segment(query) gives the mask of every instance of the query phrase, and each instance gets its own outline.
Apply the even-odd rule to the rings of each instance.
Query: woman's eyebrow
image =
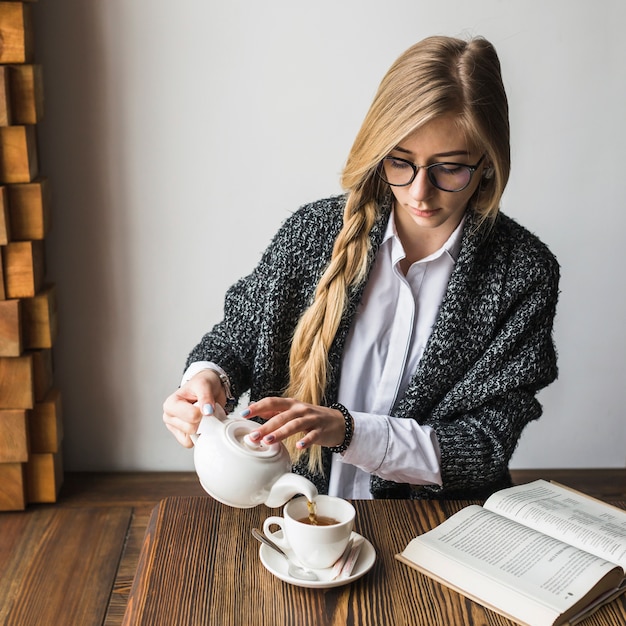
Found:
[[[467,150],[453,150],[453,151],[438,153],[431,156],[439,158],[444,158],[456,156],[469,156],[470,152]],[[414,153],[407,149],[403,148],[399,146],[397,146],[392,150],[404,153],[409,155],[414,156]]]

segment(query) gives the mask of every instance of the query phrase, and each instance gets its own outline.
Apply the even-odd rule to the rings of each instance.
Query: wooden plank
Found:
[[[10,83],[10,70],[5,66],[0,66],[0,126],[7,126],[12,124],[11,102]]]
[[[0,183],[25,183],[33,181],[38,172],[38,163],[36,145],[35,125],[21,125],[0,127]]]
[[[29,449],[27,412],[24,410],[0,410],[0,463],[24,463],[28,461]]]
[[[33,63],[33,40],[32,17],[31,7],[20,2],[0,2],[0,64],[25,63]]]
[[[25,467],[26,477],[27,497],[27,501],[31,503],[52,503],[56,502],[63,480],[63,474],[62,455],[60,451],[56,453],[32,453]]]
[[[10,511],[23,510],[26,505],[26,489],[24,467],[22,463],[4,463],[0,465],[0,511]],[[0,575],[0,584],[3,579]],[[0,557],[2,551],[0,549]]]
[[[41,65],[18,65],[8,66],[9,104],[12,120],[11,124],[22,125],[31,125],[39,123],[43,117],[44,105],[43,74]]]
[[[41,290],[44,282],[45,266],[44,245],[43,241],[17,241],[8,244],[2,248],[4,275],[5,294],[7,298],[27,298],[36,296]]]
[[[21,355],[23,347],[22,316],[22,300],[16,299],[0,301],[0,356],[9,357],[16,357]]]
[[[27,354],[19,357],[0,357],[0,409],[32,409],[34,405],[34,388],[33,359],[31,354]]]
[[[204,497],[195,499],[169,498],[159,504],[149,525],[123,622],[124,626],[151,626],[155,624],[219,624],[225,614],[233,624],[263,625],[271,614],[272,626],[351,624],[441,624],[446,622],[422,619],[422,613],[438,609],[428,599],[428,590],[407,583],[407,577],[413,575],[395,564],[394,553],[405,537],[411,538],[424,524],[423,516],[434,526],[445,518],[440,503],[418,503],[407,501],[355,501],[357,530],[376,545],[378,560],[375,568],[364,577],[345,587],[319,591],[284,585],[260,565],[258,544],[250,539],[250,528],[258,525],[267,514],[262,508],[240,509],[224,506],[212,499]],[[464,602],[457,599],[448,611],[449,624],[476,623],[463,620]],[[408,593],[412,599],[411,603],[402,602]]]
[[[50,189],[47,178],[42,177],[30,183],[11,185],[6,186],[8,198],[8,209],[10,229],[10,240],[15,241],[44,239],[51,227],[50,212]]]
[[[121,626],[129,593],[137,566],[142,542],[152,509],[160,500],[173,494],[180,496],[200,496],[204,494],[195,472],[70,472],[65,474],[64,483],[57,506],[133,506],[133,519],[110,599],[104,626]],[[579,469],[556,470],[550,469],[512,470],[514,483],[529,482],[538,478],[558,478],[559,482],[599,498],[623,502],[626,509],[626,468],[598,469]],[[0,581],[2,556],[0,552]]]
[[[5,282],[4,273],[3,260],[4,252],[4,247],[0,246],[0,301],[3,301],[6,297]]]
[[[59,625],[101,626],[132,515],[132,508],[55,508],[33,509],[21,514],[7,514],[0,517],[0,560],[0,621],[4,626],[22,626]]]
[[[29,431],[30,447],[31,453],[59,452],[63,436],[61,392],[57,389],[52,389],[48,393],[45,399],[41,402],[37,402],[30,414],[28,423]]]
[[[554,481],[602,500],[609,501],[626,500],[626,467],[622,468],[593,468],[571,469],[556,468],[540,469],[511,469],[513,484],[524,484],[539,479]]]
[[[31,350],[26,353],[32,356],[33,370],[33,390],[35,402],[43,402],[53,387],[54,381],[53,373],[52,352],[50,349],[42,349],[40,350]]]
[[[10,239],[10,227],[8,193],[6,186],[0,186],[0,245],[6,245]]]
[[[250,527],[258,526],[269,513],[261,507],[238,509],[225,506],[210,498],[188,498],[172,497],[160,502],[149,524],[123,622],[124,626],[152,626],[156,624],[222,624],[226,615],[231,624],[287,626],[328,626],[340,624],[375,624],[447,626],[451,624],[514,626],[512,622],[410,568],[398,563],[394,556],[416,535],[435,527],[456,511],[468,505],[468,501],[356,500],[355,531],[369,540],[376,550],[376,562],[370,571],[350,584],[329,589],[308,589],[285,584],[273,577],[260,563],[258,544],[250,539]],[[626,623],[626,599],[622,596],[596,614],[594,624],[605,626]]]
[[[22,299],[22,332],[24,349],[51,348],[56,340],[58,324],[57,320],[56,289],[53,284],[44,289],[34,297]]]

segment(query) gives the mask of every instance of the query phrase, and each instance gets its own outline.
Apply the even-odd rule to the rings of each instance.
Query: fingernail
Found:
[[[276,438],[273,434],[270,434],[264,437],[264,441],[269,444],[273,443],[274,442]]]
[[[306,442],[302,440],[296,443],[296,446],[301,449],[302,449],[306,448]]]
[[[261,434],[257,431],[253,431],[251,432],[250,432],[249,436],[252,441],[256,441],[260,439],[261,438]]]
[[[205,415],[212,415],[214,412],[214,406],[208,403],[202,406],[202,414]]]
[[[248,417],[251,413],[250,409],[245,409],[241,411],[240,414],[241,417]]]

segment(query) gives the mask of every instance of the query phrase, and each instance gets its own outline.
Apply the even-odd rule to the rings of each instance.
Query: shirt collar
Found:
[[[463,228],[466,218],[466,214],[464,214],[459,224],[444,244],[436,251],[418,262],[426,262],[434,260],[444,254],[448,255],[455,264],[458,259],[462,243],[462,238]],[[403,246],[397,234],[395,223],[395,209],[392,209],[381,245],[387,244],[386,242],[391,241],[392,249],[393,263],[397,262],[406,256]]]

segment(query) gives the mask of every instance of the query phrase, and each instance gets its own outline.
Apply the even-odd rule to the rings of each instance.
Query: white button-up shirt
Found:
[[[405,257],[405,252],[396,231],[392,214],[354,322],[348,336],[342,362],[338,401],[349,409],[355,420],[354,436],[348,450],[342,455],[333,455],[329,494],[346,498],[367,499],[372,497],[369,488],[370,473],[401,483],[420,484],[441,484],[439,449],[436,436],[431,427],[419,425],[415,420],[390,417],[390,413],[395,402],[407,388],[428,341],[460,249],[463,221],[438,251],[412,264],[404,277],[399,264]]]
[[[328,494],[350,499],[372,499],[369,484],[371,473],[399,483],[422,484],[441,484],[439,447],[435,433],[430,427],[420,425],[413,419],[393,418],[389,415],[396,400],[407,388],[428,341],[460,249],[463,220],[447,241],[438,251],[412,264],[405,277],[398,264],[405,258],[405,251],[396,232],[393,211],[380,247],[353,324],[348,336],[342,360],[338,399],[351,413],[355,422],[353,439],[346,453],[333,455]],[[200,370],[208,368],[223,372],[217,365],[207,362],[195,362],[190,365],[182,379],[182,385]]]

